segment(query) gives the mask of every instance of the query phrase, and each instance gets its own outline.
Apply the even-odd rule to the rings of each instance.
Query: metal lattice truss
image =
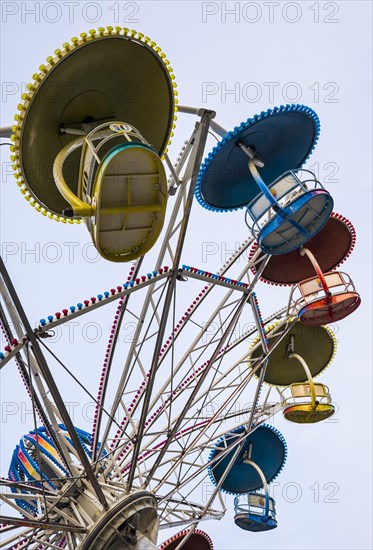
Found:
[[[208,455],[218,438],[228,431],[244,424],[247,428],[226,451],[237,448],[253,429],[271,418],[281,407],[276,389],[268,388],[261,392],[267,358],[295,322],[287,315],[285,307],[261,322],[251,294],[269,258],[258,263],[259,250],[249,262],[238,262],[254,242],[252,238],[246,240],[216,274],[182,265],[181,258],[196,181],[208,131],[214,115],[211,111],[200,111],[201,116],[174,167],[167,158],[171,173],[169,184],[173,205],[152,277],[139,278],[147,259],[139,260],[131,270],[131,284],[102,299],[32,329],[2,262],[0,282],[4,305],[1,310],[1,320],[8,341],[18,340],[1,364],[6,370],[16,363],[26,386],[35,411],[34,428],[44,425],[69,475],[54,479],[55,491],[42,479],[37,483],[1,480],[1,497],[10,513],[1,517],[3,538],[0,548],[77,548],[99,515],[123,497],[136,490],[147,490],[156,495],[161,529],[190,525],[192,531],[201,520],[222,518],[226,510],[219,488],[212,485],[207,474]],[[92,458],[87,455],[74,431],[62,394],[54,381],[51,368],[67,368],[46,342],[48,331],[79,316],[99,315],[99,309],[116,301],[117,312],[102,374],[99,395],[95,397],[96,413],[92,436]],[[255,364],[248,365],[250,341],[259,335],[257,347],[265,341],[264,330],[267,326],[269,333],[278,335],[271,347]],[[136,326],[132,341],[124,346],[118,336],[123,320],[135,320]],[[19,500],[37,503],[37,518],[17,504]],[[71,443],[66,442],[61,423],[71,436]],[[85,385],[70,372],[73,384]],[[190,290],[197,294],[190,305]],[[257,274],[253,277],[250,269],[255,265]],[[280,321],[273,329],[268,326],[274,321]],[[213,460],[221,460],[226,453],[222,453]]]

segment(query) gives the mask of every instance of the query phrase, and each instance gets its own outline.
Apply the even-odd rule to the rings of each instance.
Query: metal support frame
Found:
[[[12,127],[10,126],[6,127],[4,127],[0,128],[0,138],[10,138],[10,137],[13,133]]]
[[[268,484],[266,479],[262,470],[256,463],[251,460],[251,455],[246,458],[244,456],[243,461],[244,463],[251,466],[256,470],[260,477],[263,484],[264,492],[265,490],[265,512],[263,517],[263,521],[267,521],[269,516],[269,495]]]
[[[184,213],[173,264],[173,273],[169,281],[157,338],[154,348],[153,358],[151,362],[150,373],[148,384],[145,395],[133,454],[131,468],[128,477],[127,488],[130,492],[132,485],[137,461],[139,453],[146,419],[158,363],[160,349],[161,349],[172,299],[177,279],[177,270],[179,265],[192,205],[195,187],[207,137],[210,121],[216,114],[212,111],[205,110],[201,118],[199,141],[196,150],[196,158],[194,162],[193,173],[186,204],[184,209]]]
[[[300,255],[303,256],[307,256],[315,270],[316,273],[319,278],[326,296],[327,299],[330,303],[331,299],[331,293],[327,284],[324,274],[321,269],[315,257],[309,249],[303,246],[300,250]]]
[[[180,187],[176,197],[174,206],[156,262],[155,269],[159,269],[162,264],[166,253],[169,247],[169,242],[172,237],[177,231],[180,224],[177,221],[178,213],[182,205],[185,191],[185,185],[191,177],[195,160],[195,156],[194,152],[199,143],[200,125],[196,124],[191,136],[177,163],[176,174],[179,175],[187,159],[189,159],[182,181],[184,185]],[[131,366],[131,363],[136,355],[136,343],[138,342],[145,318],[147,310],[151,301],[152,293],[154,292],[155,282],[151,279],[141,312],[138,317],[138,324],[133,339],[121,376],[116,393],[113,400],[112,409],[113,416],[120,405],[122,393],[124,389]],[[103,436],[103,440],[107,440],[112,423],[111,419],[108,419]],[[173,185],[175,182],[171,176],[170,186],[169,189],[173,189]],[[102,446],[98,454],[99,459],[103,450]]]
[[[60,393],[39,345],[39,343],[33,331],[9,276],[2,258],[0,258],[0,272],[11,297],[15,307],[33,348],[33,353],[45,380],[54,399],[66,428],[72,440],[77,453],[86,472],[86,474],[96,494],[104,509],[108,508],[107,500],[99,483],[92,469],[89,461],[74,427],[62,397]]]
[[[163,457],[169,445],[179,428],[183,418],[193,402],[196,394],[206,378],[208,370],[206,369],[201,376],[197,383],[195,388],[187,401],[179,418],[175,423],[172,430],[168,435],[168,439],[165,445],[160,452],[147,477],[144,487],[145,489]],[[247,301],[247,297],[243,296],[240,301],[235,313],[231,321],[218,344],[210,360],[212,364],[219,353],[228,335],[232,330],[236,323]]]
[[[5,523],[9,525],[13,525],[26,526],[38,528],[43,528],[47,530],[63,531],[67,531],[75,533],[82,533],[86,532],[86,529],[81,527],[73,526],[70,524],[57,523],[49,522],[43,522],[39,520],[24,519],[24,518],[17,519],[12,517],[4,516],[0,516],[0,521]]]
[[[302,366],[305,372],[308,382],[310,386],[312,402],[311,406],[313,411],[314,410],[315,410],[317,406],[316,395],[315,387],[311,372],[305,360],[298,354],[293,351],[287,356],[291,359],[293,358],[298,360],[298,361]],[[292,343],[292,349],[294,346],[293,341]],[[292,335],[292,339],[294,338]]]
[[[115,351],[117,343],[118,332],[125,314],[129,299],[129,293],[125,298],[119,316],[117,325],[114,336],[114,340],[113,345],[110,351],[110,355],[108,359],[107,366],[107,375],[104,382],[102,389],[101,401],[102,403],[102,408],[99,408],[98,413],[96,424],[96,430],[94,434],[93,440],[92,451],[92,462],[96,462],[98,451],[98,441],[102,419],[104,403],[108,386],[108,382],[109,376],[111,370],[113,358]],[[133,281],[137,276],[142,263],[142,258],[137,261],[131,280]]]
[[[201,117],[202,116],[204,111],[205,111],[205,108],[197,108],[180,105],[178,105],[178,111],[182,113],[194,115]],[[219,136],[223,137],[228,133],[226,129],[225,129],[214,120],[211,120],[210,125],[213,131],[215,131]]]
[[[245,437],[259,425],[281,409],[281,403],[268,403],[268,394],[259,408],[260,391],[269,354],[276,348],[277,340],[267,353],[244,375],[240,366],[246,363],[249,351],[221,371],[221,362],[250,336],[258,332],[263,337],[261,326],[254,314],[257,325],[231,342],[229,336],[233,331],[253,289],[270,257],[264,257],[252,281],[249,271],[261,251],[245,266],[238,280],[248,277],[247,288],[182,270],[180,260],[190,215],[195,187],[209,128],[221,136],[226,135],[227,131],[213,120],[215,112],[181,106],[178,111],[201,117],[173,169],[167,156],[166,161],[170,169],[169,194],[174,195],[177,189],[174,206],[155,267],[160,268],[167,252],[171,259],[171,270],[86,307],[38,328],[35,334],[20,313],[25,316],[19,302],[15,306],[26,332],[19,340],[30,346],[30,361],[34,360],[33,372],[40,372],[39,383],[44,378],[56,404],[52,403],[72,437],[76,432],[64,417],[57,388],[49,386],[51,374],[43,356],[37,336],[54,327],[118,299],[124,300],[117,327],[119,331],[125,312],[131,313],[128,306],[131,295],[146,286],[147,292],[140,314],[136,314],[138,325],[120,378],[112,412],[105,426],[101,449],[97,451],[103,406],[94,438],[92,465],[83,450],[83,456],[76,450],[85,472],[65,479],[71,481],[70,488],[87,477],[96,495],[111,502],[110,491],[120,487],[124,491],[125,470],[127,478],[127,491],[133,490],[135,486],[151,487],[159,497],[161,528],[190,525],[189,537],[200,520],[210,518],[220,519],[226,510],[221,501],[223,511],[211,509],[219,489],[205,506],[193,503],[179,491],[189,491],[189,483],[199,484],[202,475],[206,476],[206,465],[203,461],[203,453],[211,444],[217,430],[222,430],[220,415],[224,407],[229,407],[226,418],[238,423],[242,411],[236,412],[232,408],[235,401],[247,387],[254,375],[261,369],[253,406],[246,411],[250,416]],[[167,358],[174,362],[173,347],[188,322],[194,322],[195,311],[216,287],[227,287],[227,292],[210,317],[207,327],[217,318],[221,324],[219,330],[201,347],[201,341],[207,330],[204,326],[172,370],[170,377],[154,392],[155,382],[160,366]],[[172,336],[172,343],[160,357],[159,352],[165,340],[165,334],[180,274],[206,283],[204,296],[183,322],[180,330]],[[176,412],[172,407],[172,398],[160,412],[167,438],[162,446],[156,445],[163,432],[157,427],[154,433],[146,424],[149,414],[172,388],[172,378],[177,373],[186,377],[196,366],[200,351],[209,354],[209,365],[184,386],[191,390],[186,404],[182,390],[176,395],[183,409]],[[124,398],[134,367],[142,369],[138,340],[144,326],[151,326],[153,318],[156,326],[155,334],[145,338],[152,338],[153,353],[149,375],[143,393],[134,408],[128,413]],[[113,449],[103,456],[115,413],[121,405],[128,418]],[[198,411],[221,392],[224,397],[218,411],[204,422],[199,422]],[[252,243],[254,239],[248,238],[219,272],[219,277],[229,270]],[[69,516],[61,512],[60,519],[74,527],[84,516],[84,509],[75,502],[73,515]],[[49,510],[59,512],[58,503],[69,497],[67,485],[60,496],[46,494]],[[98,482],[95,472],[103,459],[116,477],[117,483],[104,475]],[[83,534],[70,530],[66,534],[66,544],[70,550]],[[219,373],[210,388],[203,386],[211,369]],[[32,525],[22,536],[38,542],[36,528]],[[230,394],[225,395],[222,382],[228,374],[232,383]],[[152,297],[161,289],[165,289],[165,295],[156,306]],[[287,315],[284,308],[271,316],[270,320]],[[123,459],[118,458],[127,443],[133,441]],[[173,458],[175,445],[182,445],[184,451]],[[134,413],[141,407],[140,423],[134,422]],[[148,456],[153,460],[148,463],[141,454],[147,449],[151,451]],[[162,474],[165,466],[170,467],[161,479],[156,475],[159,467]],[[239,453],[241,439],[225,452],[234,449]],[[87,484],[85,488],[91,499],[96,497]],[[59,442],[53,421],[49,428]],[[45,540],[45,547],[55,548],[52,540]],[[125,431],[129,423],[133,432],[128,437]],[[153,309],[152,319],[148,321],[147,314]],[[184,176],[179,176],[187,160]],[[21,356],[19,350],[14,352],[15,359]],[[170,244],[171,239],[177,240],[176,247]],[[230,323],[224,330],[224,319]],[[278,341],[286,335],[289,325]],[[42,498],[31,494],[27,498]],[[115,342],[110,358],[115,351]],[[43,412],[43,401],[39,405]]]
[[[34,377],[34,383],[38,388],[41,398],[35,393],[34,398],[38,413],[62,460],[66,468],[70,471],[69,456],[65,441],[60,437],[59,432],[60,431],[56,417],[54,405],[50,400],[44,387],[40,376],[38,365],[34,357],[31,349],[25,357],[30,366]],[[24,340],[28,343],[27,335],[23,335],[20,320],[9,295],[8,291],[0,276],[0,293],[7,307],[14,327],[17,332],[18,338]],[[20,371],[30,393],[33,382],[29,377],[29,373],[25,366],[24,361],[20,353],[15,356]],[[13,334],[4,312],[0,303],[1,315],[1,322],[9,343],[13,338]]]

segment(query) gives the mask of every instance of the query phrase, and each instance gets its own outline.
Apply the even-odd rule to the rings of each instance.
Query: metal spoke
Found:
[[[154,268],[147,265],[147,255],[132,263],[126,284],[119,286],[45,319],[33,330],[2,260],[0,266],[0,289],[6,308],[0,307],[0,318],[8,344],[2,366],[10,369],[11,360],[17,364],[31,401],[36,443],[27,444],[27,434],[17,449],[24,444],[35,474],[22,469],[19,454],[14,456],[9,476],[19,481],[3,479],[1,499],[11,511],[0,518],[3,533],[8,533],[7,544],[30,550],[42,548],[74,550],[102,543],[102,550],[112,535],[118,545],[128,546],[127,534],[140,533],[136,526],[141,514],[130,503],[140,495],[153,502],[158,529],[185,528],[183,538],[178,540],[176,550],[192,544],[200,521],[223,518],[226,508],[221,492],[227,477],[251,433],[281,410],[281,393],[262,391],[266,372],[271,356],[297,321],[286,305],[263,320],[253,291],[272,257],[264,254],[250,233],[215,273],[182,262],[190,253],[186,241],[198,179],[205,172],[201,167],[208,135],[213,130],[224,137],[226,131],[213,121],[215,112],[183,106],[179,111],[199,117],[175,164],[167,155],[163,159],[168,167],[168,213],[156,250]],[[52,329],[88,313],[99,316],[110,303],[115,311],[102,364],[99,388],[95,396],[86,380],[64,360],[63,351],[55,353],[45,340]],[[91,434],[75,428],[52,372],[57,367],[75,391],[83,391],[92,401],[95,411]],[[207,500],[201,501],[201,483],[209,479],[209,469],[223,464],[223,473],[212,486]],[[131,325],[131,339],[119,337],[128,320]],[[46,433],[53,448],[51,454],[44,445],[42,433]],[[239,427],[233,442],[225,437]],[[216,442],[222,439],[227,443],[222,451]],[[154,548],[155,537],[148,545]]]
[[[188,194],[187,202],[185,206],[183,219],[179,235],[177,247],[173,264],[173,271],[172,276],[169,281],[157,338],[154,348],[153,356],[150,369],[150,374],[143,402],[140,420],[133,453],[131,467],[128,476],[127,489],[131,490],[133,480],[135,473],[136,463],[140,450],[141,442],[151,397],[154,381],[157,370],[159,354],[163,340],[169,311],[177,279],[177,270],[179,266],[181,254],[184,242],[194,195],[194,191],[198,175],[199,167],[201,163],[206,140],[209,127],[210,119],[214,117],[215,113],[208,111],[204,111],[200,124],[200,132],[198,146],[196,150],[196,157],[194,163],[191,183]]]
[[[82,446],[69,415],[67,409],[41,350],[38,342],[20,302],[4,264],[2,258],[0,258],[0,268],[1,274],[11,296],[18,313],[28,335],[30,342],[33,347],[33,352],[45,379],[57,405],[63,421],[68,431],[83,466],[89,479],[92,484],[99,499],[104,508],[107,509],[108,505],[103,492],[91,467],[87,456]]]

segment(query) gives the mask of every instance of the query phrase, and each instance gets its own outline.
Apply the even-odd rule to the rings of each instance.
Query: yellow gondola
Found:
[[[144,255],[156,242],[163,225],[167,200],[166,178],[162,162],[173,134],[177,97],[176,86],[172,69],[162,50],[144,34],[125,28],[111,26],[81,34],[55,52],[34,76],[22,98],[13,131],[12,161],[17,183],[25,197],[36,210],[54,220],[71,223],[85,221],[91,233],[93,241],[102,256],[113,261],[129,261]]]
[[[63,211],[65,217],[81,217],[85,220],[97,250],[104,258],[114,261],[130,261],[143,255],[155,244],[163,225],[167,203],[167,183],[165,171],[161,160],[156,152],[145,140],[137,129],[126,123],[115,122],[99,125],[86,136],[78,138],[64,147],[56,157],[53,167],[53,175],[57,186],[62,195],[71,206]],[[77,148],[82,148],[79,175],[78,196],[73,193],[64,178],[64,162]]]

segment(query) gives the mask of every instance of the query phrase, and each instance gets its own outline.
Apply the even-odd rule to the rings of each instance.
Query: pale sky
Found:
[[[372,92],[371,71],[372,31],[372,5],[370,1],[303,2],[118,2],[109,0],[102,2],[1,2],[2,18],[1,57],[1,126],[10,126],[26,84],[44,59],[71,37],[95,27],[120,24],[146,33],[163,48],[174,68],[181,104],[215,109],[218,122],[229,131],[262,110],[286,103],[303,103],[316,111],[321,121],[321,137],[308,165],[334,197],[335,211],[349,218],[357,231],[357,246],[343,268],[351,276],[362,296],[362,304],[355,314],[333,326],[338,340],[337,356],[321,381],[329,386],[338,411],[330,421],[303,427],[287,422],[278,414],[273,424],[283,433],[288,445],[288,461],[274,489],[279,527],[272,532],[256,534],[242,531],[233,523],[233,497],[226,496],[228,512],[220,522],[209,521],[200,525],[211,537],[217,550],[326,550],[368,550],[371,546],[371,391],[372,385],[371,328],[371,209]],[[91,256],[90,237],[84,226],[67,226],[49,221],[35,212],[21,196],[11,173],[7,147],[1,147],[2,168],[1,203],[1,236],[3,257],[32,324],[45,316],[122,281],[128,269]],[[194,202],[183,263],[217,271],[235,245],[245,240],[247,232],[242,212],[222,215],[209,213]],[[2,413],[1,424],[2,475],[6,475],[11,454],[21,435],[32,428],[32,418],[14,364],[8,364],[1,378]],[[287,303],[289,290],[260,283],[256,289],[265,316]],[[175,159],[184,140],[188,138],[194,120],[180,113],[170,154]],[[82,401],[75,408],[75,425],[90,429]],[[80,374],[82,381],[88,381],[97,352],[91,347],[89,364],[83,365]],[[109,325],[112,313],[102,311],[101,326]],[[211,137],[205,150],[206,156],[215,143]],[[77,347],[82,330],[89,330],[78,326]],[[62,334],[62,343],[67,342],[67,334]],[[161,532],[160,542],[167,537]]]

